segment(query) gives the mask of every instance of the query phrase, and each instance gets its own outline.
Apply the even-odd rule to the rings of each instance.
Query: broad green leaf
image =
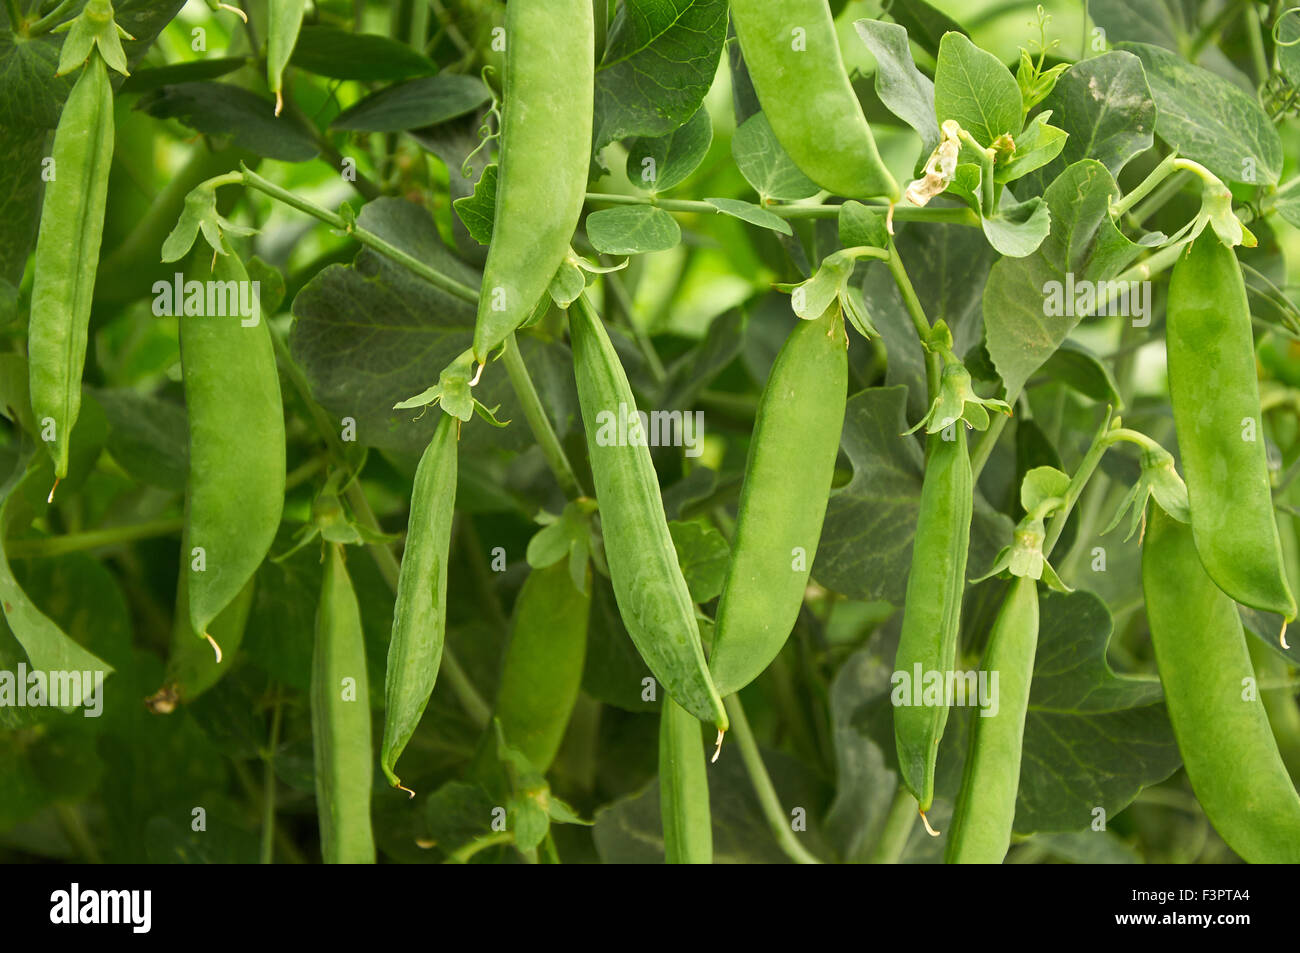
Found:
[[[290,61],[292,65],[316,74],[337,79],[368,81],[391,81],[438,73],[437,65],[405,44],[381,35],[357,33],[324,26],[303,25],[299,34]]]
[[[495,204],[499,170],[499,166],[494,163],[487,166],[476,184],[472,195],[453,200],[453,208],[472,238],[483,246],[490,243],[494,224]]]
[[[669,526],[677,556],[693,600],[698,603],[706,603],[721,594],[730,554],[730,548],[727,542],[713,526],[696,521],[671,521]]]
[[[854,22],[856,33],[876,59],[875,90],[881,101],[893,114],[904,121],[921,136],[922,144],[919,162],[923,163],[938,145],[940,137],[938,122],[935,117],[935,84],[917,69],[912,57],[907,30],[901,24],[871,19],[861,19]]]
[[[977,47],[964,35],[953,32],[944,35],[939,51],[935,74],[935,112],[938,123],[954,119],[982,145],[988,147],[1002,134],[1018,135],[1023,118],[1021,93],[1014,76],[995,56]]]
[[[141,97],[136,107],[159,119],[175,119],[198,132],[214,136],[230,138],[236,145],[262,157],[292,162],[308,161],[319,153],[311,131],[292,115],[274,116],[274,103],[234,85],[205,81],[182,83],[163,87]]]
[[[591,213],[586,220],[587,235],[593,246],[601,253],[615,255],[632,255],[671,249],[681,241],[681,229],[671,214],[659,208],[646,205],[630,205],[611,208]]]
[[[950,32],[965,34],[966,30],[948,15],[924,0],[892,0],[888,7],[888,15],[906,30],[908,37],[932,57],[936,57],[941,49],[942,38]]]
[[[383,89],[366,97],[337,116],[331,124],[331,129],[358,132],[397,132],[437,125],[471,112],[488,102],[490,93],[481,81],[475,77],[447,74],[416,79]]]
[[[733,135],[731,147],[733,157],[741,173],[758,194],[767,199],[797,200],[816,195],[821,189],[798,169],[776,140],[766,116],[760,112],[746,120]]]
[[[232,56],[199,59],[193,61],[152,68],[136,70],[122,84],[119,93],[141,93],[180,83],[217,79],[247,65],[249,61],[246,57]]]
[[[1118,410],[1124,405],[1109,365],[1084,346],[1067,338],[1042,367],[1042,371],[1048,381],[1057,381],[1096,402],[1110,405]]]
[[[1048,122],[1052,115],[1050,110],[1044,110],[1035,116],[1015,140],[1015,152],[1007,162],[996,164],[994,178],[999,183],[1011,182],[1049,163],[1059,155],[1066,143],[1067,133]]]
[[[1033,253],[1042,243],[1047,236],[1051,226],[1051,218],[1048,206],[1041,198],[1036,197],[1017,205],[1004,204],[995,217],[981,219],[982,228],[991,245],[1001,254],[1009,258],[1023,258]]]
[[[639,187],[652,192],[664,192],[679,184],[690,176],[704,159],[712,142],[712,124],[707,110],[702,107],[684,124],[666,135],[655,137],[639,137],[629,142],[626,169],[628,179]]]
[[[714,197],[703,200],[723,213],[750,223],[788,236],[793,234],[792,227],[786,219],[760,206],[740,200]]]

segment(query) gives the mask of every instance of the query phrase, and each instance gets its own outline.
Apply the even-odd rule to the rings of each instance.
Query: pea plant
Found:
[[[1287,273],[1300,248],[1300,9],[1248,0],[1058,0],[1052,3],[782,0],[0,0],[0,859],[111,862],[543,863],[1300,862],[1300,639],[1287,641],[1300,587],[1300,316]]]

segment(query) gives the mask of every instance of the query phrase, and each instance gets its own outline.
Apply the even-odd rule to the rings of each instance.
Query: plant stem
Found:
[[[903,785],[899,784],[879,839],[870,853],[868,862],[875,864],[895,864],[899,862],[914,826],[918,815],[916,801]]]
[[[500,844],[513,842],[513,833],[508,831],[500,831],[481,836],[451,853],[444,863],[466,864],[473,856],[485,849]]]
[[[1108,437],[1112,412],[1108,409],[1105,419],[1095,435],[1092,443],[1072,477],[1066,493],[1064,506],[1052,517],[1042,548],[1044,557],[1049,556],[1062,533],[1066,522],[1071,512],[1109,445]]]
[[[627,325],[656,382],[661,383],[667,379],[667,372],[652,343],[636,320],[632,299],[617,274],[611,272],[604,276],[606,286],[627,318]]]
[[[587,201],[616,205],[649,205],[673,212],[708,214],[726,214],[709,202],[693,200],[669,199],[652,196],[626,195],[610,193],[586,193]],[[921,221],[953,223],[974,226],[979,226],[979,215],[967,208],[920,208],[912,206],[895,205],[893,218],[897,221]],[[838,216],[842,205],[765,205],[763,209],[783,218],[834,218]],[[863,203],[883,211],[889,206],[879,203]]]
[[[1146,178],[1126,194],[1111,204],[1111,214],[1117,217],[1123,215],[1139,201],[1151,192],[1166,178],[1174,171],[1174,165],[1177,160],[1177,153],[1170,153],[1148,174]]]
[[[983,469],[987,463],[997,442],[1011,417],[1004,414],[999,413],[992,416],[989,426],[971,456],[972,481],[977,484]],[[1007,403],[1015,403],[1009,399]]]
[[[6,551],[10,558],[48,557],[177,533],[183,528],[183,517],[168,518],[53,537],[30,539],[17,539],[7,542]]]
[[[73,844],[85,863],[96,864],[102,863],[102,857],[88,831],[79,806],[71,804],[60,803],[55,805],[55,813],[63,833]]]
[[[738,694],[733,694],[726,697],[724,701],[741,755],[763,812],[771,830],[783,852],[795,863],[806,864],[818,864],[822,862],[800,844],[788,824],[777,794],[763,763]]]
[[[1187,47],[1186,57],[1190,62],[1195,63],[1199,55],[1207,45],[1216,39],[1244,4],[1241,0],[1230,0],[1218,13],[1218,14],[1202,27]]]
[[[1264,47],[1259,18],[1254,11],[1254,3],[1241,3],[1240,7],[1243,18],[1243,28],[1246,35],[1256,79],[1256,86],[1262,85],[1269,78],[1270,70]]]
[[[260,864],[274,864],[274,849],[276,802],[276,780],[274,764],[279,741],[282,715],[281,701],[277,696],[272,711],[272,717],[267,748],[264,757],[263,812],[260,849]]]
[[[348,234],[364,245],[403,265],[443,292],[467,302],[477,303],[479,292],[454,278],[443,274],[389,243],[379,236],[354,223],[350,223],[340,215],[318,206],[267,180],[241,165],[240,182]]]
[[[63,0],[55,9],[31,25],[26,32],[28,37],[35,38],[48,32],[60,23],[62,19],[75,4],[77,0]],[[8,0],[11,26],[16,32],[22,19],[18,14],[16,0]]]
[[[884,260],[894,279],[904,304],[917,332],[919,341],[923,344],[929,339],[931,326],[908,275],[894,242],[890,240],[889,255]],[[931,401],[937,396],[941,371],[939,355],[926,349],[925,353],[927,374],[928,396]]]
[[[523,361],[515,334],[511,333],[506,341],[502,358],[512,385],[523,407],[525,417],[563,491],[570,500],[586,495],[549,420],[538,393]]]

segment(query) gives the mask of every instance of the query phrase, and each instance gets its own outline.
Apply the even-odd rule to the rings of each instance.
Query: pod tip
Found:
[[[929,822],[925,811],[919,809],[918,811],[924,826],[928,834],[933,837],[936,837],[940,836],[940,832],[932,828]]]
[[[220,665],[223,658],[222,650],[216,640],[209,634],[205,632],[203,636],[210,644],[214,651],[217,665]]]

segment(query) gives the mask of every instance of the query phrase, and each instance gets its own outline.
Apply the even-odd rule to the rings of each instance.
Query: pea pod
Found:
[[[581,686],[590,606],[590,587],[585,594],[573,587],[566,559],[545,568],[532,570],[517,599],[511,635],[500,682],[496,711],[506,742],[524,753],[538,772],[546,773],[558,752]]]
[[[1286,771],[1258,692],[1247,691],[1255,678],[1236,605],[1206,573],[1192,531],[1153,506],[1143,545],[1142,575],[1148,622],[1170,720],[1193,790],[1213,826],[1235,852],[1251,863],[1300,863],[1300,799]]]
[[[820,187],[849,198],[884,197],[896,202],[900,188],[880,157],[870,129],[844,67],[831,11],[827,0],[732,0],[729,9],[754,89],[778,141],[798,167]]]
[[[401,787],[394,766],[419,723],[432,692],[440,664],[445,632],[446,600],[446,577],[457,480],[457,420],[444,414],[416,469],[406,541],[400,570],[385,682],[385,720],[380,765],[391,786]]]
[[[311,687],[311,704],[316,794],[323,855],[325,863],[374,863],[375,853],[370,817],[370,800],[373,771],[369,698],[363,633],[357,600],[344,560],[342,545],[328,544],[320,605],[317,613]]]
[[[625,373],[604,328],[584,295],[569,312],[576,381],[602,526],[606,557],[620,614],[640,654],[656,678],[683,708],[700,720],[713,722],[722,732],[728,728],[727,716],[705,663],[695,611],[669,532],[658,483],[644,435],[632,426],[626,440],[607,439],[621,414],[636,422],[636,405]]]
[[[723,696],[739,690],[759,675],[780,652],[798,616],[822,529],[844,417],[847,385],[847,338],[838,309],[833,307],[816,321],[800,321],[777,356],[761,398],[747,461],[731,560],[719,605],[710,668],[717,689]],[[798,470],[792,473],[791,460],[798,461]]]
[[[190,702],[213,686],[230,670],[243,639],[255,592],[255,578],[250,580],[227,607],[214,619],[210,627],[210,634],[222,650],[222,657],[218,660],[208,645],[194,638],[190,629],[187,588],[188,568],[183,566],[178,584],[177,608],[163,686],[145,702],[155,714],[171,713],[179,702]]]
[[[594,87],[594,26],[591,0],[514,0],[506,6],[506,55],[499,172],[492,235],[483,275],[473,343],[474,358],[481,363],[528,317],[546,293],[553,276],[566,257],[583,206],[590,159]]]
[[[924,704],[922,689],[914,684],[918,677],[945,676],[954,667],[973,507],[972,475],[964,426],[959,419],[948,431],[953,439],[945,439],[942,432],[931,435],[908,580],[901,636],[896,657],[896,677],[901,675],[921,701],[910,695],[900,705],[895,698],[894,726],[901,777],[908,790],[916,797],[923,815],[933,802],[934,775],[938,746],[949,714],[946,699],[935,705]]]
[[[979,710],[973,717],[972,735],[960,793],[951,823],[945,857],[947,863],[1002,863],[1010,846],[1021,767],[1023,734],[1037,643],[1039,617],[1036,581],[1027,576],[1016,576],[993,625],[982,665],[984,671],[997,674],[997,707],[995,715]]]
[[[666,864],[712,864],[712,833],[706,758],[699,721],[685,711],[670,698],[665,698],[661,709],[659,745],[659,773],[661,808]]]
[[[217,255],[206,301],[223,298],[218,314],[184,314],[180,319],[180,345],[189,432],[189,475],[182,554],[189,566],[188,592],[190,621],[194,634],[207,637],[209,626],[246,585],[267,554],[279,525],[285,493],[285,432],[280,387],[271,337],[243,264],[223,238],[224,252]],[[245,294],[251,306],[247,315],[230,305]],[[197,251],[189,261],[199,262],[206,257]]]
[[[305,0],[268,0],[267,27],[268,31],[267,46],[267,71],[269,88],[276,98],[275,116],[281,113],[283,101],[282,93],[283,73],[289,62],[300,31],[304,13]]]
[[[1298,608],[1285,577],[1280,539],[1274,516],[1269,482],[1249,308],[1243,277],[1235,253],[1207,229],[1176,262],[1171,278],[1166,336],[1171,401],[1189,497],[1192,530],[1197,549],[1209,577],[1235,601],[1294,620]]]
[[[91,55],[65,103],[54,137],[52,153],[52,180],[48,183],[42,207],[34,268],[28,343],[31,405],[55,464],[56,482],[67,476],[69,438],[80,411],[82,374],[85,360],[90,312],[102,236],[106,199],[114,142],[113,96],[104,60],[96,50]]]

